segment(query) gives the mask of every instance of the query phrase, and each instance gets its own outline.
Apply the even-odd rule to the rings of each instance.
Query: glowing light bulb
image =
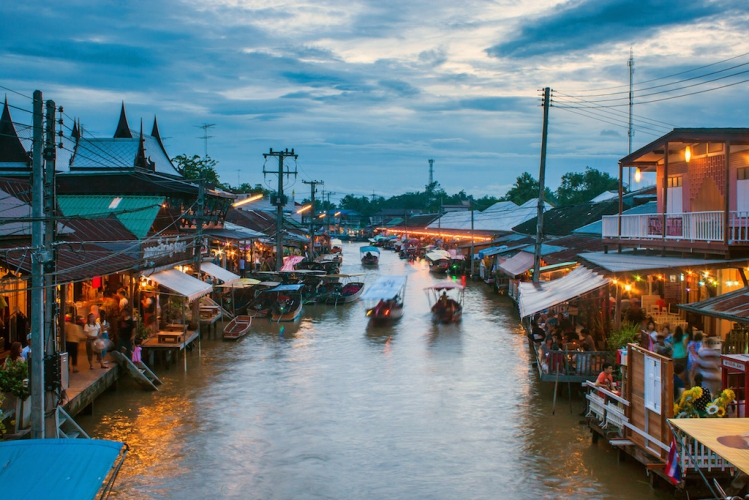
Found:
[[[685,149],[685,160],[687,163],[690,162],[692,154],[691,151],[691,149],[688,145]]]
[[[635,172],[634,179],[636,183],[640,183],[641,181],[641,172],[640,168],[636,168]]]

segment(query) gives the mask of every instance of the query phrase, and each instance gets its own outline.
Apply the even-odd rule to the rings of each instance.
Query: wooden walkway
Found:
[[[150,367],[154,367],[158,356],[159,360],[163,362],[166,369],[169,369],[172,363],[177,361],[180,352],[183,352],[184,364],[184,370],[187,371],[187,351],[192,349],[193,343],[197,340],[200,347],[200,331],[188,330],[184,335],[182,342],[165,342],[159,343],[158,338],[154,336],[148,339],[142,344],[143,352],[143,358]]]
[[[70,416],[74,416],[93,403],[96,398],[119,380],[123,373],[119,366],[115,363],[109,354],[105,359],[109,364],[109,368],[103,369],[96,365],[94,369],[89,369],[85,348],[85,343],[81,342],[79,346],[78,361],[78,373],[69,372],[69,386],[66,392],[68,401],[62,407]]]

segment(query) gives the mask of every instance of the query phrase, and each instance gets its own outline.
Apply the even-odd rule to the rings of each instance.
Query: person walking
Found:
[[[93,343],[100,338],[100,325],[96,322],[94,313],[88,313],[87,322],[84,326],[84,333],[86,336],[86,352],[90,367],[90,370],[94,368],[93,364],[94,354],[103,369],[106,367],[102,362],[101,352],[95,352]]]
[[[245,278],[245,270],[246,262],[244,258],[244,256],[240,256],[239,263],[240,278]]]
[[[86,337],[81,330],[80,326],[70,321],[66,321],[65,326],[66,350],[68,354],[69,360],[73,373],[78,373],[78,366],[77,366],[79,347],[79,342],[86,340]]]
[[[99,323],[100,329],[100,334],[101,338],[107,341],[105,345],[109,345],[111,324],[108,322],[106,310],[102,309],[100,311],[100,319]],[[108,362],[103,359],[106,357],[107,351],[106,347],[101,353],[101,366],[108,366]]]
[[[131,357],[133,349],[133,336],[135,325],[135,323],[131,316],[130,308],[125,308],[123,311],[123,317],[119,322],[119,329],[117,341],[117,350],[129,357]]]

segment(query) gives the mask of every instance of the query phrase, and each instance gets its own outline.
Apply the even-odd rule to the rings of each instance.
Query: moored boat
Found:
[[[253,298],[249,302],[247,309],[247,315],[254,317],[264,318],[269,316],[271,303],[273,297],[269,294],[269,290],[281,285],[279,282],[275,282],[265,281],[267,282],[262,282],[256,286],[257,289]]]
[[[365,302],[366,316],[373,320],[393,320],[398,319],[403,316],[404,299],[407,280],[407,276],[381,276],[362,294],[361,300]]]
[[[429,264],[429,271],[435,273],[446,272],[449,268],[451,256],[448,251],[438,249],[428,252],[425,256]]]
[[[305,284],[291,284],[289,285],[281,285],[268,291],[269,294],[275,294],[275,300],[272,300],[270,306],[271,320],[277,322],[287,322],[294,321],[300,317],[303,306],[302,290]]]
[[[359,281],[353,281],[350,279],[361,276],[362,274],[342,275],[329,275],[328,277],[340,279],[342,282],[332,283],[333,290],[326,296],[324,302],[328,304],[336,305],[354,302],[360,298],[364,291],[364,283]]]
[[[236,317],[228,324],[224,327],[223,334],[223,338],[227,340],[236,340],[244,336],[249,332],[252,321],[252,317],[247,315],[241,315]]]
[[[448,324],[460,321],[462,314],[465,287],[460,284],[451,282],[446,282],[425,288],[430,303],[432,316],[435,321]]]
[[[362,265],[367,265],[371,266],[378,265],[380,252],[378,248],[373,246],[364,246],[360,248],[360,253],[361,261]]]

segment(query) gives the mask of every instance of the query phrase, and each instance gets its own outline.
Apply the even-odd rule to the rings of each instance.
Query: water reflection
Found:
[[[550,387],[541,385],[530,367],[527,348],[511,301],[491,293],[482,283],[468,283],[462,321],[454,326],[433,324],[423,288],[443,279],[429,274],[424,262],[409,263],[384,250],[379,269],[361,269],[356,245],[344,245],[344,273],[364,272],[367,284],[383,273],[408,275],[404,318],[389,325],[370,325],[361,302],[336,306],[306,306],[302,319],[294,323],[274,323],[264,318],[253,323],[252,333],[236,343],[205,338],[200,351],[189,354],[187,373],[179,369],[161,373],[166,383],[158,393],[144,393],[128,380],[96,402],[96,416],[78,418],[93,436],[126,441],[132,447],[114,494],[121,498],[569,498],[655,498],[648,486],[631,478],[645,478],[643,470],[632,465],[617,466],[615,454],[602,446],[592,446],[585,427],[578,425],[580,402],[575,400],[570,414],[564,391],[552,418]]]

